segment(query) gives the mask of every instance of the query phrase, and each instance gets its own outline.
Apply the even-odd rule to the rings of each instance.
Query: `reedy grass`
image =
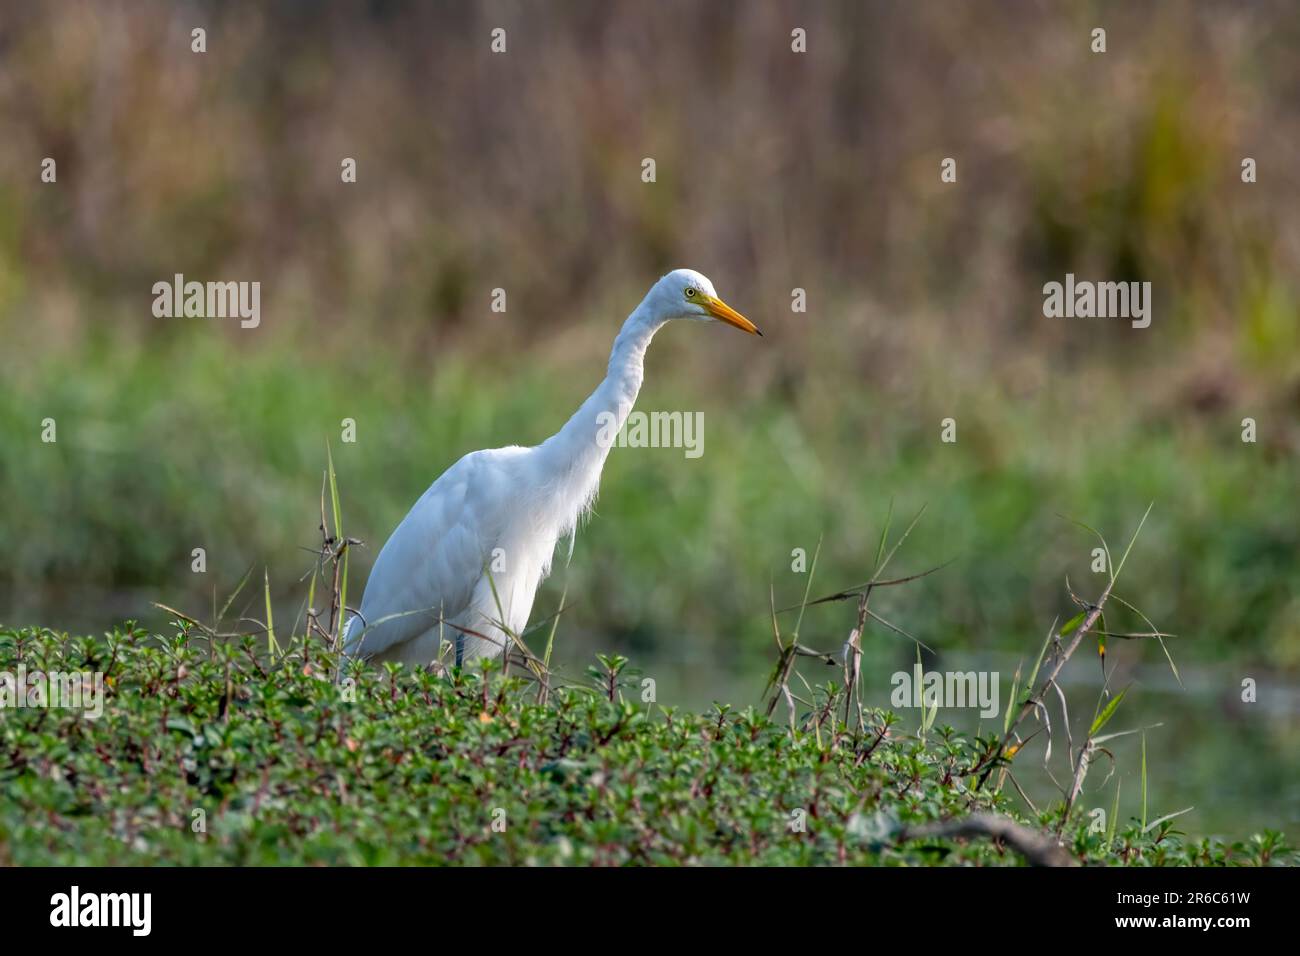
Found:
[[[105,717],[93,722],[70,710],[16,709],[0,725],[0,864],[514,864],[1015,865],[1025,862],[1149,865],[1284,863],[1293,853],[1276,832],[1237,844],[1184,841],[1161,820],[1155,830],[1117,824],[1105,841],[1079,822],[1056,851],[1042,842],[1045,817],[1020,814],[1003,795],[964,788],[956,771],[977,757],[982,743],[937,726],[927,742],[890,732],[892,714],[869,710],[870,733],[860,739],[819,702],[823,720],[795,730],[723,703],[698,716],[669,706],[653,718],[623,695],[633,685],[626,657],[606,655],[582,682],[555,686],[548,704],[539,704],[524,676],[505,676],[498,662],[437,672],[393,666],[360,670],[346,687],[328,678],[336,663],[321,639],[287,641],[273,658],[259,635],[214,637],[178,618],[172,635],[157,635],[129,626],[94,639],[36,630],[0,630],[0,667],[55,671],[96,670],[106,675]]]
[[[1288,862],[1295,856],[1278,832],[1265,831],[1246,843],[1186,842],[1171,826],[1184,809],[1147,821],[1145,731],[1143,737],[1141,820],[1120,828],[1118,780],[1110,822],[1100,833],[1070,810],[1084,780],[1079,771],[1060,809],[1017,811],[999,787],[979,787],[994,765],[1007,772],[1022,740],[1013,719],[1000,737],[968,737],[937,723],[938,706],[925,708],[917,734],[897,733],[895,714],[859,706],[852,721],[852,683],[811,686],[793,664],[821,652],[798,653],[797,629],[784,641],[771,610],[779,661],[767,691],[790,707],[787,726],[719,702],[708,715],[691,716],[668,707],[657,720],[624,698],[635,682],[624,655],[601,655],[582,680],[552,682],[549,666],[561,610],[528,630],[546,629],[546,658],[532,657],[522,635],[512,635],[528,662],[546,669],[510,677],[508,662],[353,669],[342,686],[327,678],[337,669],[337,634],[312,627],[318,570],[312,570],[305,630],[277,646],[271,615],[242,632],[222,629],[226,613],[249,577],[247,573],[210,625],[175,611],[173,638],[155,637],[132,626],[95,641],[44,631],[0,631],[0,663],[55,669],[95,666],[110,676],[109,720],[89,727],[79,716],[21,711],[0,727],[0,781],[10,799],[0,814],[0,860],[16,862],[108,862],[562,863],[969,864],[1211,864]],[[868,618],[860,609],[874,587],[919,580],[920,574],[885,582],[881,575],[914,521],[864,584],[818,601],[859,599],[855,640],[846,644],[845,659],[859,655]],[[120,786],[65,789],[69,778],[85,783],[108,765],[76,757],[65,741],[88,736],[127,773]],[[1027,701],[1041,700],[1100,613],[1095,604],[1074,629],[1057,631],[1050,671]],[[1097,704],[1075,766],[1113,735],[1102,735],[1128,690]],[[347,552],[321,525],[325,540],[317,561],[330,563],[331,605],[345,609],[338,570]],[[202,809],[213,830],[192,831],[187,808]],[[496,839],[494,807],[508,814],[512,824]],[[790,678],[800,679],[808,696],[792,693]],[[159,771],[172,765],[187,768],[179,778]],[[1045,648],[1025,686],[1034,687]],[[1059,647],[1062,632],[1074,634],[1069,648]],[[50,829],[23,820],[53,819]]]

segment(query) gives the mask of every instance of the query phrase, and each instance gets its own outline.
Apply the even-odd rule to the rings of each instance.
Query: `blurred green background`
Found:
[[[1032,659],[1053,617],[1072,614],[1065,587],[1096,596],[1086,521],[1121,548],[1150,501],[1156,503],[1117,591],[1171,633],[1182,689],[1153,644],[1111,643],[1112,689],[1136,682],[1114,727],[1147,725],[1154,816],[1195,804],[1183,828],[1238,836],[1269,825],[1300,835],[1300,539],[1296,504],[1300,434],[1300,168],[1300,22],[1289,3],[593,3],[5,3],[0,31],[0,621],[98,632],[127,617],[165,627],[151,600],[199,612],[226,596],[250,567],[268,568],[282,623],[296,615],[312,560],[327,439],[338,467],[348,532],[366,540],[352,567],[354,604],[378,546],[429,483],[467,450],[543,441],[599,382],[614,332],[652,282],[674,266],[696,267],[767,334],[757,341],[720,327],[670,326],[653,343],[639,409],[703,411],[705,450],[617,449],[608,462],[596,515],[539,596],[534,618],[551,613],[568,587],[556,654],[576,674],[596,651],[625,653],[655,681],[663,705],[755,702],[772,659],[769,586],[782,606],[804,593],[790,553],[822,544],[814,595],[865,581],[891,500],[898,521],[929,505],[894,567],[909,572],[952,560],[940,574],[880,596],[878,610],[937,650],[926,666],[997,668],[1005,697],[1018,659]],[[1145,331],[1118,320],[1043,318],[1042,285],[1069,272],[1082,279],[1151,281],[1155,318]],[[262,323],[152,317],[152,286],[173,277],[262,282]],[[911,667],[912,644],[877,626],[867,632],[866,700],[887,705],[892,671]],[[849,604],[809,611],[803,641],[837,650],[853,621]],[[1083,653],[1067,670],[1075,724],[1091,715],[1101,673]],[[1136,812],[1137,737],[1117,746],[1124,810]],[[1047,775],[1029,766],[1020,775],[1035,795],[1051,796]],[[1239,702],[1245,677],[1260,682],[1259,703]],[[942,158],[957,159],[958,183],[940,182]],[[58,183],[40,182],[42,158],[57,160]],[[342,158],[357,159],[358,182],[340,182]],[[192,28],[207,29],[207,53],[191,53]],[[1242,158],[1256,159],[1259,182],[1241,182]],[[208,552],[207,574],[190,572],[194,547]],[[1241,442],[1242,418],[1258,422],[1258,443]],[[807,30],[807,54],[790,51],[793,28]],[[40,442],[42,419],[56,419],[58,442]],[[957,443],[939,441],[945,417],[957,419]],[[810,663],[808,680],[838,679],[838,671]],[[357,442],[341,443],[341,419],[357,421]],[[495,27],[506,29],[507,53],[489,52]],[[1089,50],[1096,26],[1107,29],[1107,53]],[[808,312],[791,312],[793,288],[807,290]],[[657,182],[641,182],[644,157],[656,159]],[[496,287],[509,295],[505,314],[489,309]],[[1109,809],[1110,789],[1084,797]]]

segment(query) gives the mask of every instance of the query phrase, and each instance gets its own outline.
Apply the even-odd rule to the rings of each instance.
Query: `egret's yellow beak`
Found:
[[[761,336],[761,332],[756,325],[716,297],[703,294],[703,307],[710,315],[743,331]]]

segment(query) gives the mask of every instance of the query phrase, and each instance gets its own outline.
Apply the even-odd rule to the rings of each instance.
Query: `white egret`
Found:
[[[502,653],[511,641],[501,624],[518,636],[525,629],[538,585],[547,577],[557,542],[570,533],[593,503],[609,447],[632,409],[642,383],[644,354],[655,333],[671,319],[719,320],[753,334],[761,334],[754,324],[719,299],[710,280],[698,272],[681,268],[661,277],[626,321],[614,342],[605,378],[560,431],[535,448],[515,446],[471,452],[454,464],[431,485],[389,537],[375,561],[359,611],[349,620],[344,642],[344,653],[367,660],[428,664],[438,656],[441,640],[454,642],[458,664]]]

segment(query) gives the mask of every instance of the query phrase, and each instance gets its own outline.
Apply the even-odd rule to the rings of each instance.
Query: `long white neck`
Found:
[[[574,519],[589,504],[597,489],[601,470],[613,441],[632,409],[642,384],[644,355],[652,337],[665,322],[652,316],[648,297],[629,317],[615,340],[609,362],[607,375],[560,431],[539,446],[538,453],[556,484],[557,494],[579,499],[573,515]]]

